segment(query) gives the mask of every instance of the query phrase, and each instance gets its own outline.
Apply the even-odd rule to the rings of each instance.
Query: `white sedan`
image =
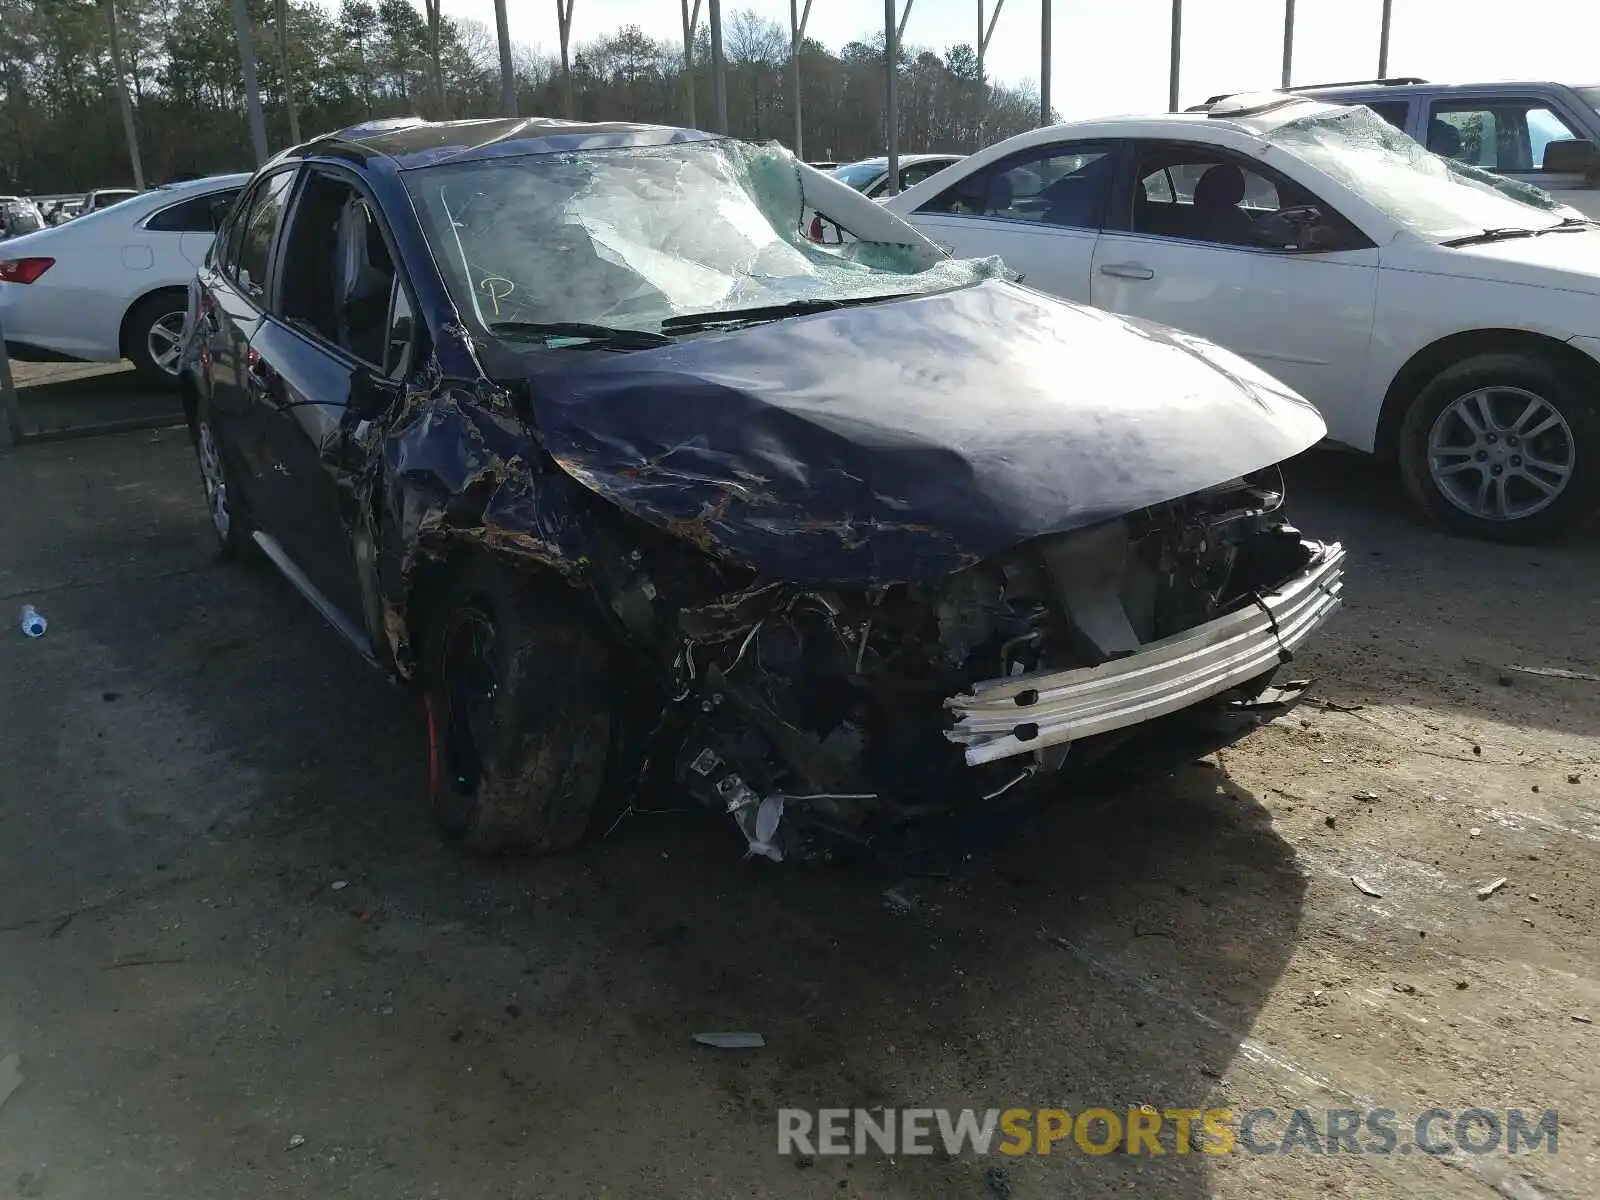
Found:
[[[126,356],[151,383],[175,385],[187,303],[187,286],[208,251],[215,229],[250,176],[242,174],[215,177],[158,188],[57,226],[0,243],[0,324],[10,356],[25,361],[114,361]]]
[[[1256,362],[1320,407],[1332,441],[1392,458],[1422,510],[1457,531],[1508,541],[1542,541],[1591,514],[1600,502],[1600,228],[1537,192],[1435,156],[1367,110],[1274,93],[1223,101],[1206,112],[1097,120],[1037,129],[987,148],[885,203],[932,239],[959,256],[1000,255],[1028,284],[1065,298],[1200,334]]]

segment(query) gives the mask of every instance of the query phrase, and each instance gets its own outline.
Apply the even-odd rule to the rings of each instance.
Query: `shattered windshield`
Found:
[[[1410,230],[1430,239],[1443,240],[1494,228],[1545,229],[1573,212],[1542,190],[1436,155],[1363,106],[1307,117],[1282,126],[1266,135],[1268,141],[1294,154],[1350,188]]]
[[[944,258],[907,227],[905,245],[861,240],[824,248],[806,239],[800,225],[806,209],[798,162],[781,147],[756,147],[730,140],[703,140],[659,146],[617,148],[447,164],[410,172],[407,181],[459,307],[489,330],[514,335],[514,327],[549,324],[659,332],[665,320],[709,313],[944,291],[988,278],[1010,276],[996,258],[975,262]]]

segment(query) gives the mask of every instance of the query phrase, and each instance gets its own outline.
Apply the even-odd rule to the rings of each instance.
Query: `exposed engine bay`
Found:
[[[706,604],[686,595],[715,585],[710,577],[683,578],[680,548],[667,541],[623,554],[632,574],[617,579],[608,606],[632,635],[670,656],[670,706],[653,754],[671,761],[676,782],[697,802],[737,823],[752,853],[777,861],[828,856],[843,844],[866,848],[881,836],[923,818],[986,803],[1038,775],[1091,762],[1143,721],[1153,693],[1141,685],[1117,694],[1141,696],[1119,727],[1080,738],[1069,729],[1040,734],[1032,706],[1068,672],[1106,672],[1128,663],[1135,677],[1146,653],[1237,612],[1245,620],[1265,615],[1267,636],[1227,649],[1230,666],[1203,686],[1190,677],[1164,704],[1163,711],[1254,702],[1297,642],[1337,606],[1337,548],[1306,541],[1280,516],[1283,483],[1276,467],[1090,527],[1038,537],[936,582],[833,588],[757,581]],[[1305,574],[1315,561],[1332,568],[1331,584],[1314,589],[1319,611],[1292,637],[1276,627],[1263,597]],[[1009,685],[1006,747],[962,732],[961,697]],[[1106,685],[1091,679],[1065,687],[1073,696]]]

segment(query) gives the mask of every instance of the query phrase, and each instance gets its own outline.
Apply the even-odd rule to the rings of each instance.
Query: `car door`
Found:
[[[272,471],[270,457],[264,453],[263,430],[253,398],[253,364],[248,351],[265,309],[270,253],[297,169],[288,167],[260,178],[252,187],[227,228],[226,240],[202,271],[196,336],[203,339],[202,351],[214,426],[222,449],[246,493],[246,499],[260,528],[266,528],[272,517]]]
[[[1545,148],[1553,141],[1589,137],[1576,115],[1563,111],[1563,104],[1556,99],[1494,93],[1453,93],[1429,104],[1426,142],[1431,151],[1541,188],[1592,217],[1600,218],[1600,191],[1582,175],[1547,171],[1544,164]]]
[[[378,206],[355,178],[333,167],[308,166],[280,238],[273,306],[252,340],[251,349],[259,365],[258,401],[264,408],[265,440],[281,477],[282,517],[273,534],[304,576],[351,624],[378,635],[375,593],[365,586],[357,566],[357,538],[363,531],[354,486],[365,465],[361,444],[353,435],[359,423],[397,400],[411,324],[409,292],[399,280],[391,240],[380,222]]]
[[[998,255],[1030,285],[1070,300],[1087,303],[1091,298],[1090,276],[1095,244],[1107,209],[1121,145],[1113,141],[1064,141],[1025,149],[969,172],[919,207],[907,218],[913,226],[960,258]]]
[[[1206,144],[1170,142],[1136,142],[1109,227],[1101,234],[1094,256],[1093,304],[1110,311],[1151,320],[1208,338],[1256,363],[1319,406],[1334,438],[1348,437],[1374,319],[1378,265],[1378,249],[1328,205],[1295,182],[1249,158]],[[1279,210],[1316,205],[1336,234],[1324,249],[1293,249],[1261,239]]]

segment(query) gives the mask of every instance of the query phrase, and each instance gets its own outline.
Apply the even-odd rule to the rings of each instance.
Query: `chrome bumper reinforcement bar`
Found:
[[[1339,543],[1304,542],[1313,557],[1301,573],[1227,615],[1142,647],[1138,652],[1093,667],[1028,674],[976,683],[970,693],[948,698],[944,703],[957,717],[945,736],[965,747],[965,760],[973,766],[1136,725],[1177,711],[1269,672],[1340,607],[1345,553]]]

